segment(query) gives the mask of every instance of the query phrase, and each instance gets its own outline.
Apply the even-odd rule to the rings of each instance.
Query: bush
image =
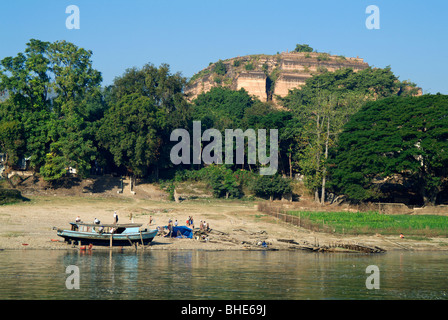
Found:
[[[292,192],[292,188],[289,180],[284,178],[277,174],[270,176],[260,176],[252,181],[251,188],[254,193],[258,196],[264,198],[270,198],[271,200],[275,198],[280,198],[284,194]]]
[[[318,55],[317,60],[320,61],[326,61],[330,60],[330,58],[329,54],[325,53],[322,53]]]
[[[0,205],[15,203],[20,201],[24,201],[26,199],[20,194],[22,193],[18,190],[12,189],[0,189]]]
[[[295,49],[293,50],[296,52],[312,52],[313,50],[314,49],[307,44],[297,44]]]
[[[328,72],[328,69],[323,66],[318,66],[317,69],[318,72],[323,73]]]
[[[224,165],[219,165],[213,164],[198,170],[191,170],[177,171],[174,180],[176,182],[189,181],[203,181],[207,183],[212,190],[214,197],[219,198],[240,198],[244,196],[243,187],[252,192],[258,197],[267,198],[280,198],[285,194],[293,192],[290,180],[282,177],[278,174],[270,176],[264,176],[242,169],[235,171]]]
[[[245,65],[245,69],[248,71],[254,70],[254,66],[253,63],[249,63]]]
[[[213,69],[214,72],[219,75],[225,75],[226,73],[226,67],[222,60],[219,60],[215,65]]]
[[[243,194],[241,190],[241,185],[237,178],[237,175],[229,168],[223,165],[217,165],[213,164],[199,170],[183,171],[176,173],[175,180],[177,182],[189,180],[196,181],[203,181],[207,183],[212,190],[214,197],[219,198],[225,197],[226,198],[240,198]]]

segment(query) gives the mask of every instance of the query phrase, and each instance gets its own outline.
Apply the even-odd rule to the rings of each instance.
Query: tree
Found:
[[[220,198],[220,197],[231,198],[238,198],[242,196],[241,187],[238,182],[233,171],[229,168],[223,165],[211,165],[203,169],[205,169],[209,172],[208,177],[208,183],[212,189],[214,196]]]
[[[135,93],[145,97],[149,98],[156,107],[165,109],[169,112],[173,111],[185,104],[183,89],[187,80],[179,73],[171,74],[169,64],[162,64],[157,68],[152,63],[148,63],[139,69],[134,67],[127,69],[123,75],[115,78],[114,82],[110,89],[111,93],[111,103],[117,102],[123,97],[130,94]]]
[[[40,172],[43,176],[45,180],[50,181],[55,181],[65,176],[67,172],[67,168],[64,156],[62,150],[62,146],[61,142],[56,142],[51,145],[50,152],[46,154],[45,164],[41,167]]]
[[[219,75],[223,75],[222,76],[226,74],[226,67],[222,60],[220,60],[214,65],[213,70],[214,72]]]
[[[253,180],[251,188],[255,193],[258,196],[272,200],[276,197],[280,197],[284,194],[292,192],[292,188],[290,184],[290,180],[283,178],[280,175],[277,174],[269,176],[260,176]]]
[[[307,44],[297,44],[295,49],[293,50],[296,52],[313,52],[313,48],[312,48]]]
[[[448,95],[426,95],[419,97],[393,97],[368,103],[345,125],[344,130],[340,137],[339,145],[333,154],[331,171],[332,179],[331,183],[335,191],[346,195],[351,199],[357,201],[374,200],[385,196],[381,188],[384,182],[394,176],[400,176],[414,191],[420,195],[422,203],[426,205],[436,203],[439,195],[448,184],[448,117],[446,111],[448,107]]]
[[[162,109],[156,107],[151,99],[136,93],[123,96],[122,98],[107,111],[97,134],[100,145],[110,152],[113,156],[114,162],[118,167],[123,166],[130,175],[141,177],[146,175],[151,167],[155,165],[160,155],[160,149],[162,142],[160,132],[165,129],[167,116],[166,110]]]
[[[225,129],[232,128],[242,128],[242,120],[246,111],[254,105],[254,100],[243,88],[237,91],[226,88],[218,87],[214,87],[209,91],[201,94],[193,101],[192,112],[192,118],[195,120],[200,120],[209,128],[214,128],[223,132]]]
[[[48,45],[48,56],[51,63],[51,69],[54,79],[50,85],[56,95],[53,101],[54,107],[62,116],[71,113],[76,113],[82,116],[86,115],[85,105],[88,98],[97,91],[102,80],[101,73],[93,68],[91,59],[92,51],[86,50],[66,41],[57,41]]]
[[[283,162],[287,160],[290,147],[293,142],[293,132],[298,124],[292,120],[292,113],[288,111],[274,109],[270,104],[262,102],[252,97],[243,89],[237,91],[226,88],[216,87],[205,93],[200,94],[193,102],[191,117],[195,120],[200,120],[204,130],[214,128],[220,131],[223,136],[225,135],[225,129],[241,129],[243,132],[250,128],[256,132],[260,129],[264,129],[269,133],[269,129],[277,129],[279,133],[279,154],[284,156],[280,156],[280,167],[284,172],[287,166]],[[245,159],[245,163],[249,170],[255,170],[256,166],[250,165]],[[240,169],[245,167],[245,164],[238,167],[235,164],[234,169]],[[266,146],[269,150],[269,138]],[[245,140],[245,150],[248,150],[246,142]],[[289,174],[293,175],[291,169]]]
[[[97,149],[94,144],[95,139],[94,134],[91,130],[89,123],[84,121],[84,119],[74,114],[69,114],[64,119],[53,121],[55,130],[51,132],[50,137],[53,137],[53,141],[50,145],[50,152],[47,156],[47,160],[41,173],[46,180],[50,181],[57,180],[64,175],[58,174],[54,175],[47,175],[50,172],[48,167],[57,163],[58,167],[64,165],[65,171],[69,168],[75,169],[78,176],[84,178],[88,176],[91,168],[91,163],[97,158]],[[50,164],[48,160],[51,160]],[[59,171],[57,168],[55,171]]]
[[[0,150],[6,154],[5,162],[9,166],[16,164],[20,158],[19,155],[23,154],[23,150],[25,143],[23,135],[23,128],[21,123],[16,120],[9,121],[1,119],[0,124]]]
[[[197,170],[193,170],[177,171],[174,180],[177,182],[189,180],[198,181],[204,181],[211,188],[214,197],[219,198],[225,197],[226,198],[240,198],[243,194],[241,190],[244,182],[240,174],[244,175],[245,171],[233,172],[230,166],[219,164],[221,165],[212,164]]]
[[[24,53],[18,53],[16,57],[6,57],[0,61],[0,91],[6,91],[8,94],[8,101],[16,106],[21,111],[29,110],[32,111],[39,111],[44,109],[48,106],[47,103],[51,88],[51,75],[48,71],[52,68],[48,55],[49,42],[43,42],[39,40],[31,39]]]
[[[383,69],[376,69],[368,68],[355,73],[352,69],[341,69],[334,72],[326,72],[308,79],[302,88],[291,90],[288,96],[280,99],[283,106],[292,111],[297,122],[303,124],[296,136],[295,160],[305,177],[305,183],[309,189],[314,190],[316,202],[324,203],[328,173],[328,151],[337,144],[338,138],[343,126],[361,107],[368,100],[373,100],[389,96],[398,95],[406,96],[414,94],[418,91],[414,84],[398,81],[389,68]]]
[[[279,139],[278,143],[279,149],[279,169],[282,170],[285,175],[289,175],[291,179],[293,173],[292,162],[292,148],[295,142],[294,138],[302,124],[298,122],[293,117],[293,113],[286,110],[277,110],[272,108],[268,103],[256,102],[252,107],[246,109],[242,124],[244,129],[251,128],[255,130],[260,129],[277,129],[279,133]]]
[[[114,83],[105,90],[105,98],[107,105],[112,109],[106,112],[106,123],[113,123],[112,114],[120,112],[119,105],[123,106],[129,113],[136,114],[143,111],[143,121],[151,122],[150,128],[146,129],[141,126],[131,126],[131,123],[123,123],[123,135],[129,138],[134,135],[144,137],[141,146],[147,145],[150,149],[146,152],[142,151],[131,156],[136,161],[132,163],[122,157],[120,149],[124,150],[126,146],[116,147],[120,143],[117,139],[116,144],[111,144],[108,140],[108,134],[115,134],[112,128],[108,128],[102,125],[102,134],[99,147],[110,151],[113,156],[115,165],[120,166],[125,165],[129,173],[133,172],[139,176],[146,175],[152,171],[158,180],[159,167],[167,169],[172,166],[169,156],[170,152],[168,143],[172,130],[179,128],[187,128],[191,117],[191,111],[183,92],[186,80],[180,73],[171,74],[169,65],[165,64],[156,67],[149,62],[141,68],[128,68],[123,75],[115,78]],[[146,168],[141,167],[145,164],[152,164]],[[148,136],[157,133],[157,138]],[[132,103],[132,108],[126,104]],[[138,161],[134,156],[139,157]]]
[[[17,121],[22,129],[23,144],[17,144],[17,149],[8,151],[16,157],[30,157],[30,165],[36,172],[40,172],[47,180],[53,181],[63,176],[60,167],[74,167],[80,176],[84,177],[90,169],[90,162],[94,160],[96,151],[92,141],[91,121],[96,121],[91,113],[92,101],[99,99],[99,86],[101,82],[101,74],[93,68],[91,60],[92,52],[65,41],[57,41],[53,43],[31,39],[23,53],[18,53],[16,57],[6,57],[0,61],[0,90],[8,92],[8,100],[0,105],[1,121]],[[58,169],[52,168],[58,162]]]

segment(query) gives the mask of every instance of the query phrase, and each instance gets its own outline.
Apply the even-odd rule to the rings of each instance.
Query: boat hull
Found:
[[[63,238],[66,242],[71,243],[72,241],[78,244],[90,244],[100,246],[111,246],[111,234],[102,234],[91,232],[85,232],[66,230],[58,230],[57,235]],[[112,234],[112,246],[128,246],[133,245],[137,243],[141,245],[142,241],[144,245],[151,243],[154,238],[157,234],[157,230],[152,230],[144,232],[121,234]]]

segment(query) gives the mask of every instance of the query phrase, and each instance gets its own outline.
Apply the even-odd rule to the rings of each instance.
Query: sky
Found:
[[[157,66],[163,63],[169,64],[173,73],[180,72],[186,77],[190,77],[213,62],[250,54],[272,54],[293,50],[297,44],[308,44],[317,51],[350,57],[360,57],[371,66],[382,68],[389,66],[400,80],[410,80],[422,88],[424,93],[448,93],[448,0],[343,0],[295,1],[236,0],[221,1],[215,0],[198,1],[106,0],[20,0],[12,1],[0,0],[0,60],[24,51],[29,40],[34,38],[44,41],[66,40],[93,52],[93,66],[103,74],[103,85],[110,85],[116,76],[122,75],[127,68],[138,67],[151,63]],[[79,9],[79,29],[67,29],[66,22],[72,12],[66,13],[66,7],[76,5]],[[373,12],[365,13],[369,5],[375,5],[379,10],[379,29],[368,29],[365,24]]]

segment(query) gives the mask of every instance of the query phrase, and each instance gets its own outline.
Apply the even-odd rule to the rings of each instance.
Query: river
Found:
[[[331,299],[355,300],[448,299],[448,252],[391,252],[376,255],[358,254],[313,253],[298,251],[212,251],[188,250],[170,251],[156,250],[113,252],[99,250],[90,252],[49,250],[2,250],[0,254],[0,299],[29,300],[58,300],[62,299],[115,300],[153,299],[172,300],[196,299],[203,300],[324,300]],[[374,273],[365,273],[369,265],[378,267]],[[375,283],[376,288],[367,288],[366,282]],[[371,276],[378,276],[372,280],[366,281]]]

